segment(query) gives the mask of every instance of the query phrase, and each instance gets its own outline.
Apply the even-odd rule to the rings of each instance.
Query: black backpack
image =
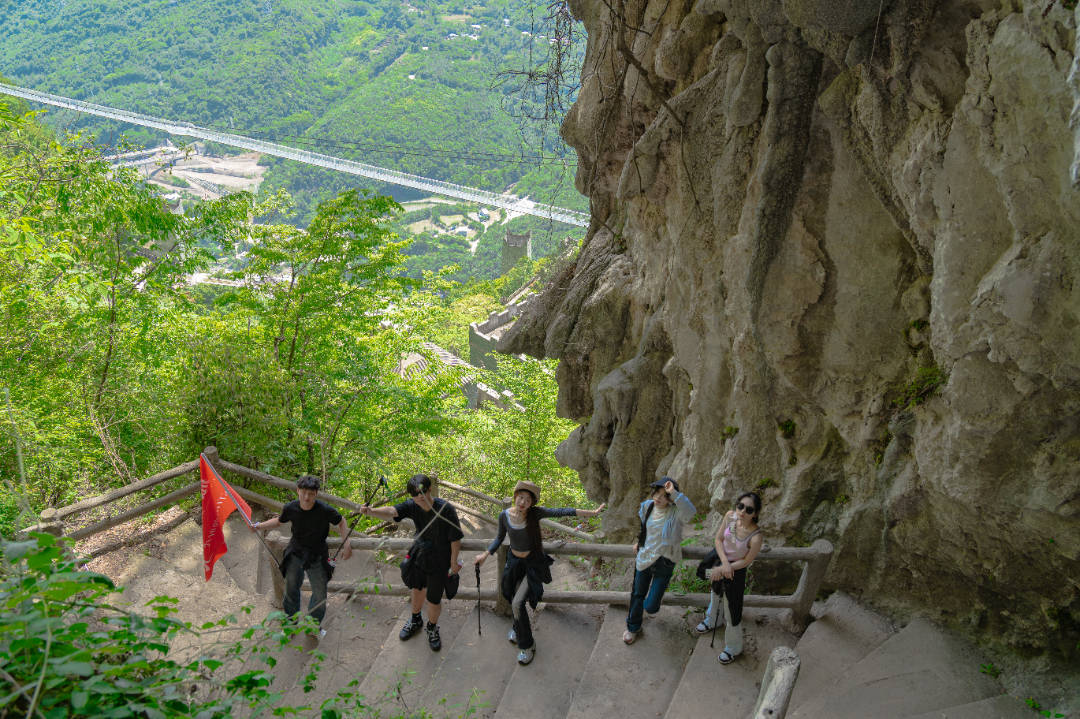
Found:
[[[401,578],[404,585],[411,589],[424,588],[426,581],[426,577],[429,573],[430,556],[432,549],[432,543],[424,538],[420,538],[415,540],[402,561],[400,567]]]

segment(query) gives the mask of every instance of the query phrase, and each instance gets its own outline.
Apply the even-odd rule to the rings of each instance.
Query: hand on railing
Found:
[[[487,551],[485,551],[475,556],[474,561],[474,565],[478,568],[482,565],[488,556],[490,556]]]

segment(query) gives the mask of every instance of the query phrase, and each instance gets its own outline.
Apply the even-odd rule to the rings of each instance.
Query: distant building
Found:
[[[500,274],[504,274],[512,268],[524,257],[531,259],[531,231],[521,234],[517,234],[507,230],[501,250],[501,270]]]

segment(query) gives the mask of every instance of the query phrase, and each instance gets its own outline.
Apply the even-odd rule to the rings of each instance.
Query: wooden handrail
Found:
[[[77,540],[95,534],[164,506],[171,504],[191,494],[198,492],[200,487],[200,482],[192,482],[182,488],[161,497],[157,499],[116,515],[110,518],[74,531],[66,535],[69,539]]]
[[[460,492],[481,500],[497,505],[500,509],[508,507],[510,503],[470,488],[464,487],[441,479],[435,478],[436,484],[454,491]],[[568,527],[550,519],[545,518],[540,520],[542,526],[571,535],[581,540],[589,541],[595,538],[592,534]],[[497,520],[474,512],[466,512],[486,520],[491,523],[497,524]],[[455,508],[461,509],[461,505],[454,503]]]
[[[481,500],[500,506],[502,508],[508,507],[510,503],[470,488],[458,485],[445,480],[436,478],[436,484],[446,487],[454,491],[460,492]]]
[[[802,627],[809,621],[809,609],[820,585],[820,579],[814,580],[815,569],[827,565],[833,550],[831,543],[818,539],[811,547],[777,547],[758,554],[758,560],[806,562],[796,591],[789,595],[745,595],[744,605],[749,607],[791,609],[793,622]],[[636,554],[632,545],[591,544],[558,541],[543,543],[548,554],[631,558]],[[544,592],[544,601],[551,603],[607,604],[625,604],[628,599],[627,591],[553,591]],[[329,583],[328,591],[352,593],[375,593],[395,596],[407,594],[409,590],[402,585],[361,581],[356,583],[338,581]],[[404,552],[412,545],[413,539],[396,537],[382,538],[353,536],[349,542],[354,549]],[[669,605],[703,607],[710,603],[710,593],[686,593],[667,592],[662,603]],[[487,548],[491,540],[479,538],[466,538],[460,541],[462,551],[479,551]],[[709,547],[685,547],[682,554],[686,560],[702,559],[709,551]],[[272,534],[267,540],[281,551],[287,542],[281,534]],[[500,599],[499,591],[481,589],[480,599]],[[461,587],[458,597],[476,599],[475,589]],[[331,538],[326,541],[332,547],[339,546],[341,539]]]
[[[61,508],[48,508],[42,511],[41,518],[45,522],[61,520],[69,516],[106,504],[138,491],[149,488],[167,480],[175,478],[196,470],[199,465],[198,460],[193,460],[117,489]]]
[[[544,551],[553,555],[573,555],[621,558],[632,558],[636,555],[632,545],[622,544],[592,544],[558,540],[544,542]],[[759,553],[758,560],[781,561],[810,561],[831,556],[833,546],[825,540],[818,540],[810,547],[775,547]],[[412,538],[391,537],[387,538],[363,537],[354,536],[349,540],[353,548],[365,550],[382,549],[393,551],[404,551],[412,545]],[[484,550],[491,543],[491,539],[469,537],[462,540],[462,550]],[[683,559],[700,560],[710,551],[709,547],[690,546],[682,548]],[[335,546],[342,540],[330,537],[327,541],[331,546]]]
[[[746,595],[745,606],[791,609],[794,623],[803,626],[808,622],[810,609],[826,573],[834,549],[828,541],[819,538],[811,547],[765,547],[757,557],[762,560],[801,561],[805,564],[794,594],[781,596]],[[59,526],[58,519],[92,508],[194,470],[199,466],[197,459],[133,484],[52,512],[49,518],[53,526]],[[84,538],[175,502],[199,490],[200,482],[193,482],[162,497],[68,534],[72,540]],[[633,558],[636,553],[632,545],[587,543],[558,540],[543,543],[549,554],[624,558]],[[613,604],[625,602],[627,593],[600,591],[574,592],[545,591],[545,601],[553,602]],[[215,467],[283,489],[295,490],[295,483],[255,470],[221,460],[214,448],[207,448],[206,454]],[[412,545],[412,540],[407,538],[375,538],[354,535],[349,542],[356,549],[403,551]],[[709,603],[710,594],[679,594],[672,592],[665,596],[664,603],[686,606],[705,606]],[[246,499],[280,511],[284,503],[241,487],[234,487],[236,491]],[[479,492],[440,480],[441,486],[504,506],[503,502]],[[693,546],[682,548],[682,555],[689,560],[699,560],[709,552],[710,547]],[[340,497],[324,493],[323,498],[350,511],[359,511],[360,505]],[[479,538],[462,539],[463,550],[484,550],[491,541]],[[364,592],[364,587],[341,582],[332,582],[331,589],[335,591]],[[408,591],[403,587],[391,586],[372,591],[392,594]],[[559,529],[590,540],[590,535],[553,523]],[[497,598],[501,596],[494,590],[481,590],[480,598]],[[461,510],[490,522],[496,521],[470,509],[458,506]],[[462,588],[460,596],[476,598],[468,589]],[[332,538],[327,541],[332,546],[340,545],[342,539]],[[279,540],[279,551],[283,546],[283,540]]]
[[[220,470],[223,469],[238,475],[294,492],[296,491],[296,482],[283,479],[263,472],[238,465],[224,460],[218,459],[213,465]],[[339,506],[351,512],[359,512],[361,505],[349,500],[320,490],[319,498],[325,501]]]

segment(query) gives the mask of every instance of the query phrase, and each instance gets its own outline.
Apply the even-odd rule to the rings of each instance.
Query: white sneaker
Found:
[[[512,627],[508,633],[507,637],[508,641],[512,644],[517,644],[517,637],[516,632]]]
[[[519,651],[517,658],[518,663],[522,665],[527,665],[532,661],[535,655],[535,647],[530,647],[530,648]]]

